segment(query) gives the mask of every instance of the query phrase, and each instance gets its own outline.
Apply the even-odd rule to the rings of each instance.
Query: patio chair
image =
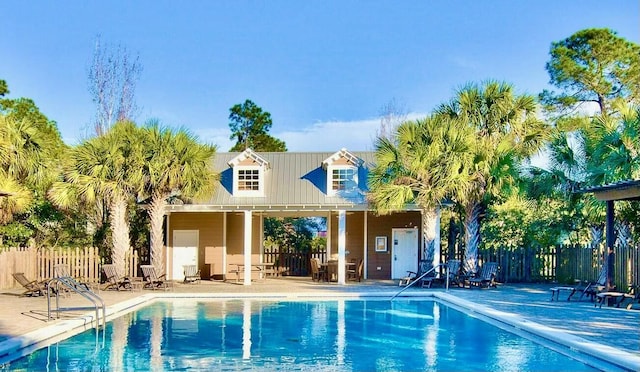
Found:
[[[42,296],[47,294],[47,281],[30,280],[25,277],[24,273],[19,272],[17,273],[13,273],[12,275],[14,278],[25,290],[20,296]]]
[[[413,282],[419,278],[426,272],[431,269],[432,265],[430,261],[424,260],[420,260],[418,264],[418,272],[411,271],[407,271],[407,276],[403,277],[399,282],[399,286],[405,286],[409,285]],[[427,278],[422,278],[422,280],[430,280]],[[433,277],[435,277],[435,272],[433,272]]]
[[[129,278],[125,276],[120,276],[117,272],[115,265],[111,264],[102,264],[102,270],[105,276],[106,285],[103,290],[132,290],[133,288],[132,284]]]
[[[596,282],[577,280],[577,284],[574,286],[560,286],[551,288],[551,301],[555,300],[557,301],[559,297],[559,293],[563,291],[570,292],[567,298],[568,302],[576,293],[580,293],[579,302],[585,296],[589,297],[591,301],[594,301],[596,295],[604,290],[606,286],[606,268],[602,266],[599,273],[598,278]]]
[[[190,283],[199,282],[201,279],[201,274],[199,269],[197,269],[196,265],[185,265],[183,266],[184,274],[184,283]]]
[[[446,264],[448,272],[449,278],[449,284],[452,285],[463,286],[463,283],[460,278],[460,274],[461,260],[449,260]],[[434,282],[445,283],[446,277],[446,271],[444,276],[440,278],[432,277],[428,277],[423,279],[422,287],[431,288]]]
[[[612,291],[608,291],[602,292],[596,294],[596,300],[593,307],[597,307],[599,303],[600,309],[605,302],[608,305],[612,305],[619,308],[624,301],[628,299],[632,300],[627,308],[629,309],[635,300],[640,300],[640,295],[639,291],[640,287],[632,285],[630,285],[627,292]]]
[[[348,269],[347,272],[347,278],[356,281],[360,282],[363,276],[363,261],[364,260],[360,259],[357,265],[353,268]]]
[[[311,258],[310,261],[311,272],[312,276],[312,280],[320,282],[321,280],[326,281],[328,280],[328,273],[326,269],[326,268],[321,267],[319,258]]]
[[[140,265],[143,273],[143,280],[144,284],[142,288],[155,290],[156,289],[170,289],[170,285],[166,278],[166,274],[158,275],[153,265]]]
[[[488,287],[486,288],[496,287],[496,283],[495,279],[497,274],[498,268],[498,262],[487,262],[482,265],[481,269],[476,277],[472,277],[468,279],[469,288],[479,287],[478,288]]]

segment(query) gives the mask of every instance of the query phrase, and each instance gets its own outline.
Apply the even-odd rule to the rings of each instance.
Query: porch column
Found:
[[[607,249],[605,253],[606,277],[606,286],[605,290],[611,290],[615,284],[614,281],[615,261],[614,248],[616,238],[615,223],[615,214],[614,201],[609,199],[606,203],[606,224],[605,228]]]
[[[251,275],[252,271],[251,268],[252,234],[252,211],[244,211],[244,269],[244,285],[251,285]]]
[[[434,247],[433,267],[435,267],[441,263],[441,236],[440,232],[441,224],[441,211],[440,207],[436,207],[435,235],[433,245]],[[439,269],[436,273],[440,273]]]
[[[339,285],[344,285],[346,281],[345,282],[346,272],[345,267],[346,259],[345,261],[346,241],[346,210],[339,210],[338,213],[338,276],[337,280]]]

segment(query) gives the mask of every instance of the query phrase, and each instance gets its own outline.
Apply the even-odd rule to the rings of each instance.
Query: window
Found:
[[[260,175],[258,169],[239,169],[238,172],[238,191],[260,191]]]
[[[332,191],[339,191],[346,190],[349,184],[353,184],[355,173],[355,169],[351,168],[339,168],[332,170]]]

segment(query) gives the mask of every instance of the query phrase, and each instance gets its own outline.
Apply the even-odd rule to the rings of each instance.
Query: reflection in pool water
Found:
[[[178,299],[171,301],[159,302],[118,318],[107,324],[105,342],[96,346],[94,333],[89,331],[40,350],[9,365],[10,369],[42,370],[46,369],[67,370],[236,370],[241,369],[278,370],[399,370],[404,371],[449,370],[516,371],[529,370],[594,370],[588,366],[528,340],[481,321],[440,303],[429,300],[348,300],[292,301],[226,300],[212,301]]]

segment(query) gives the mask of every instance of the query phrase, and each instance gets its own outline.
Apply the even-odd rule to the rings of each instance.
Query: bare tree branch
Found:
[[[92,62],[88,74],[89,91],[96,106],[96,111],[94,125],[95,134],[99,136],[105,133],[116,121],[133,120],[137,111],[135,100],[135,88],[140,76],[142,68],[137,55],[132,57],[127,49],[120,45],[114,46],[102,43],[99,36],[96,41]]]

